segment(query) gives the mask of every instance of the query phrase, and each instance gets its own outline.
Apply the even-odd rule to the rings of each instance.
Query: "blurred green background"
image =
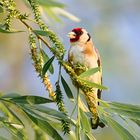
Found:
[[[100,53],[102,59],[103,69],[103,84],[108,87],[109,87],[109,91],[103,91],[102,96],[102,100],[108,100],[126,103],[139,104],[140,100],[140,93],[139,95],[140,87],[140,31],[140,1],[138,0],[95,0],[59,0],[66,5],[65,9],[79,18],[80,18],[80,22],[75,22],[68,19],[62,17],[62,22],[56,22],[49,20],[48,22],[47,18],[43,18],[49,26],[56,32],[64,44],[67,51],[69,47],[69,41],[66,35],[73,28],[77,27],[81,27],[86,28],[92,37],[96,48],[97,47]],[[27,94],[33,94],[38,95],[47,96],[46,92],[32,65],[32,62],[30,58],[29,52],[28,37],[26,33],[20,33],[18,34],[13,34],[9,35],[5,34],[0,34],[0,91],[8,93],[15,92]],[[98,129],[95,134],[98,140],[118,140],[116,133],[108,128],[103,129]],[[24,11],[31,12],[27,8],[22,1],[17,0],[18,5],[20,9]],[[13,27],[17,29],[25,29],[23,25],[17,22],[15,22]],[[52,82],[54,81],[57,74],[57,71],[51,78]],[[57,68],[57,61],[54,66]],[[0,15],[1,19],[4,15]],[[68,104],[67,107],[71,107]],[[65,79],[69,80],[68,78]]]

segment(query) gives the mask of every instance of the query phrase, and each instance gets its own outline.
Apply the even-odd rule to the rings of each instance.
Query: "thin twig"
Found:
[[[80,110],[79,105],[80,99],[79,88],[77,88],[77,140],[81,140],[80,133],[80,111],[79,108]]]
[[[70,117],[71,119],[76,109],[77,105],[78,104],[75,104],[71,114]]]
[[[27,24],[26,22],[21,19],[19,19],[24,25],[34,33],[37,37],[39,39],[49,48],[51,48],[50,44],[43,39],[43,38],[36,33],[35,32],[32,27]]]

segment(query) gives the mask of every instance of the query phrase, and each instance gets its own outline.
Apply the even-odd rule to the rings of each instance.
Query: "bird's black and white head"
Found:
[[[70,32],[68,33],[69,39],[70,37],[70,42],[73,43],[79,42],[80,43],[85,43],[89,41],[90,39],[90,35],[89,34],[85,29],[81,28],[75,28]]]

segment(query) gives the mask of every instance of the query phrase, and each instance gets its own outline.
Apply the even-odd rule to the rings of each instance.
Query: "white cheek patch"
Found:
[[[83,33],[80,37],[80,38],[79,42],[84,43],[86,43],[88,39],[89,38],[88,33],[85,29],[82,29]]]
[[[82,36],[81,34],[80,41],[80,42],[85,43],[86,43],[89,37],[87,34],[83,34]]]

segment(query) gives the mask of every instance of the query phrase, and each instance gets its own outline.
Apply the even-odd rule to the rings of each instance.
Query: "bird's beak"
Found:
[[[77,35],[73,32],[69,32],[67,36],[71,39],[74,39],[76,36]]]

